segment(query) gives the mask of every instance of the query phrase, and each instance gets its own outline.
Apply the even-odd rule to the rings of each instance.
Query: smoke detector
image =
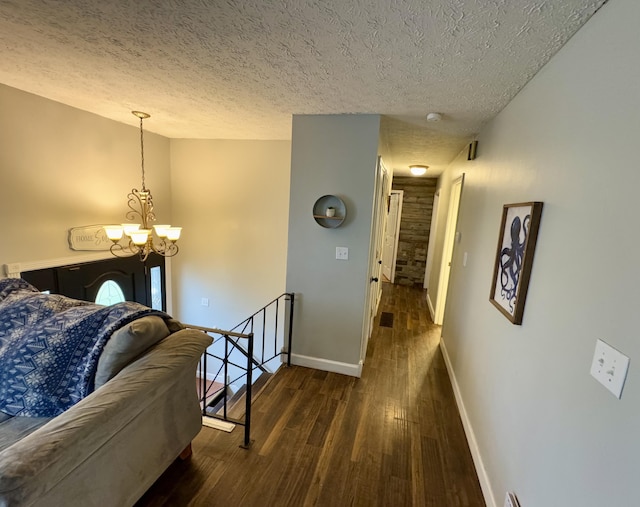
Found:
[[[426,115],[427,122],[437,122],[441,120],[442,118],[442,114],[440,113],[435,112],[431,112]]]

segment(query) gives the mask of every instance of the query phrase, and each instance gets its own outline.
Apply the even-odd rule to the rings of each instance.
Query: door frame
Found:
[[[436,238],[437,238],[438,224],[438,219],[439,201],[440,189],[434,194],[434,198],[432,211],[430,231],[427,252],[427,256],[425,268],[425,277],[423,285],[423,288],[427,290],[427,297],[429,297],[429,289],[431,274],[433,266],[433,261]]]
[[[450,270],[455,246],[457,225],[464,181],[464,173],[454,180],[451,187],[444,241],[437,295],[434,320],[435,324],[439,325],[443,324],[450,274]]]

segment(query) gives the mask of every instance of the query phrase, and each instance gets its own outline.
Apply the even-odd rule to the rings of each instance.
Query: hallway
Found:
[[[439,347],[440,328],[431,322],[423,291],[385,283],[380,306],[361,379],[299,367],[282,368],[254,404],[252,438],[256,441],[249,452],[238,447],[242,440],[241,427],[229,434],[204,427],[193,443],[194,455],[190,462],[176,461],[139,502],[137,506],[338,506],[387,506],[480,507],[485,505]],[[393,327],[380,326],[381,312],[391,313],[384,323]]]

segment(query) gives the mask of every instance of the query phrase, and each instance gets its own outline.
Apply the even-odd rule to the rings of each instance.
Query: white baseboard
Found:
[[[472,456],[483,494],[487,507],[497,507],[496,501],[491,488],[489,478],[484,465],[473,429],[467,413],[452,365],[443,339],[441,339],[440,346],[454,393],[458,408]]]
[[[427,295],[426,298],[428,306],[429,311],[431,316],[432,321],[435,322],[435,312],[434,307],[431,300],[429,291],[427,291]]]
[[[356,364],[344,363],[325,359],[306,356],[291,353],[291,360],[292,364],[305,367],[347,375],[360,378],[362,369],[362,363]]]

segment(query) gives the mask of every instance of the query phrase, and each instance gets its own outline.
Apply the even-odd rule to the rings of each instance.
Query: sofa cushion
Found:
[[[169,330],[163,319],[158,316],[145,316],[130,323],[115,331],[106,343],[98,361],[95,377],[95,389],[99,388],[116,375],[127,365],[152,346],[169,335]]]
[[[36,417],[23,417],[17,416],[15,417],[10,417],[2,422],[0,422],[0,452],[17,442],[52,419],[50,418]]]

